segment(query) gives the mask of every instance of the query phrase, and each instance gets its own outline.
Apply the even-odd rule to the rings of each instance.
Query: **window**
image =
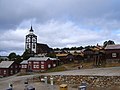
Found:
[[[39,65],[34,65],[33,68],[38,68],[39,70]]]
[[[57,64],[53,64],[53,67],[57,66],[55,65]]]
[[[22,68],[27,68],[27,65],[22,65]]]
[[[28,42],[31,40],[27,39],[27,43]]]
[[[15,74],[16,73],[19,71],[15,70]]]
[[[44,64],[44,62],[41,62],[41,64]]]
[[[44,65],[41,65],[41,68],[44,69]]]
[[[3,73],[6,74],[6,70],[4,70]]]
[[[29,44],[27,44],[27,48],[29,48]]]
[[[33,49],[35,49],[35,43],[33,43]]]
[[[31,62],[27,62],[30,64],[31,64]]]
[[[35,64],[39,64],[39,62],[32,62]]]
[[[10,74],[13,74],[13,70],[12,71],[11,69]]]
[[[36,42],[36,39],[33,39],[33,42]]]
[[[112,57],[117,57],[117,54],[116,53],[112,53]]]
[[[16,64],[15,68],[19,67],[17,66]]]
[[[48,68],[51,68],[51,66],[52,65],[48,64]]]

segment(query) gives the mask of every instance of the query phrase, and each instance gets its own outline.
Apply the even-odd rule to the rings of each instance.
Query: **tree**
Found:
[[[22,60],[20,55],[15,55],[17,54],[13,52],[11,53],[10,53],[8,57],[10,61],[14,61],[18,63],[20,63]]]
[[[16,57],[15,61],[19,63],[22,62],[21,56],[20,55],[16,55]]]
[[[22,56],[23,57],[23,61],[24,60],[30,59],[28,58],[32,55],[28,52],[30,51],[26,49]]]
[[[103,44],[103,47],[106,47],[108,45],[114,45],[115,44],[114,41],[110,40],[109,41],[105,41]]]
[[[16,53],[12,52],[13,53],[10,53],[8,57],[10,61],[11,60],[15,60],[16,58]]]

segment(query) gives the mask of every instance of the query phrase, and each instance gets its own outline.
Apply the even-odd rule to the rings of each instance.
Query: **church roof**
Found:
[[[50,48],[48,48],[50,47],[46,44],[37,43],[38,54],[39,53],[48,53],[53,50]]]

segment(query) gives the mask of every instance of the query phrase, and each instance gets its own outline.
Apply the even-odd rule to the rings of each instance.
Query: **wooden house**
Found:
[[[24,73],[28,71],[28,60],[23,60],[20,64],[21,68],[21,72]]]
[[[55,58],[45,57],[30,57],[28,60],[28,70],[31,71],[45,71],[51,68],[58,66],[59,62],[59,59]]]
[[[105,48],[105,57],[107,62],[120,62],[120,45],[107,45]]]
[[[2,61],[0,64],[0,76],[4,76],[3,77],[12,75],[18,73],[20,69],[19,64],[13,61]]]

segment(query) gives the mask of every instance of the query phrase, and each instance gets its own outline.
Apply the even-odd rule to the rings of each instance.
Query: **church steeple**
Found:
[[[32,24],[31,27],[29,31],[32,32],[34,32],[32,28]]]
[[[36,53],[37,51],[36,52],[37,46],[37,36],[33,33],[34,31],[32,27],[32,24],[31,27],[29,31],[29,34],[27,35],[26,36],[25,49],[29,50],[30,54]]]

